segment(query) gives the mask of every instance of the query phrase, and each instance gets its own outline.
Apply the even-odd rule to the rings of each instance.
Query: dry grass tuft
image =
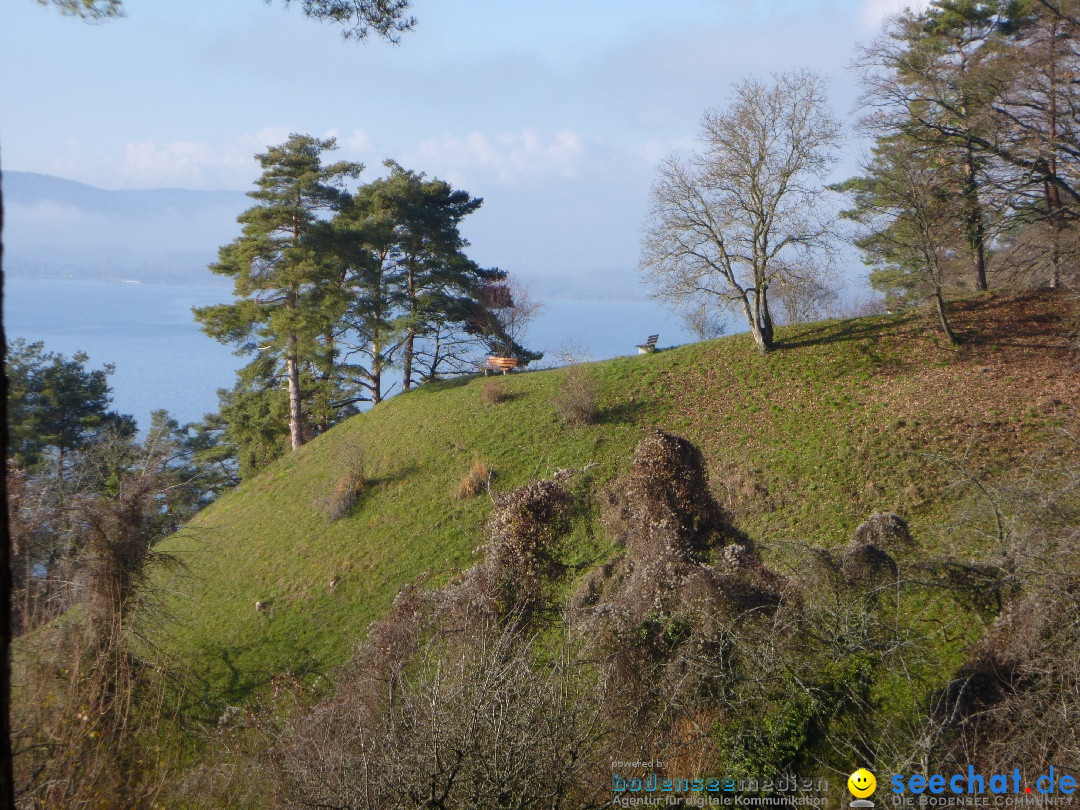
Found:
[[[369,488],[369,482],[366,473],[366,462],[363,448],[358,447],[352,449],[342,464],[344,471],[340,474],[333,492],[323,500],[322,505],[327,518],[332,522],[340,520],[350,515]]]
[[[474,497],[487,488],[492,472],[488,466],[477,457],[466,475],[459,483],[453,495],[454,500],[463,500]]]

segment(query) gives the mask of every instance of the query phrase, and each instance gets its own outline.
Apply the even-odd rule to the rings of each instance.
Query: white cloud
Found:
[[[342,138],[339,138],[339,142],[348,149],[358,152],[365,152],[374,148],[375,142],[372,136],[365,129],[354,129],[351,134]]]
[[[270,127],[217,142],[182,140],[163,142],[149,140],[125,144],[121,158],[98,167],[85,181],[107,188],[139,188],[172,187],[199,189],[248,188],[261,171],[254,156],[288,140],[291,131],[284,127]],[[368,151],[376,145],[374,140],[364,129],[356,129],[344,137],[338,130],[328,130],[322,137],[337,137],[340,146],[352,152]],[[73,169],[57,174],[84,177],[83,173]]]
[[[417,148],[404,154],[401,161],[406,167],[444,176],[452,182],[460,184],[478,174],[489,176],[502,183],[511,184],[525,179],[540,178],[553,175],[568,179],[575,175],[585,154],[585,145],[581,135],[566,128],[547,135],[534,128],[524,128],[518,131],[493,134],[475,131],[463,136],[445,135],[423,141]]]
[[[909,8],[915,11],[920,11],[926,8],[929,0],[863,0],[863,22],[866,27],[877,28],[888,16],[899,13]]]
[[[100,167],[88,181],[106,188],[139,188],[174,187],[198,189],[247,188],[260,171],[254,155],[287,140],[290,133],[285,127],[271,127],[218,142],[187,140],[161,142],[150,140],[125,144],[121,158]]]
[[[269,127],[260,130],[255,133],[254,138],[261,149],[282,144],[286,142],[292,133],[288,128],[282,127]]]
[[[149,140],[137,143],[128,143],[125,147],[116,185],[133,185],[141,187],[164,186],[176,186],[190,188],[204,187],[224,173],[232,174],[241,169],[241,157],[235,148],[225,148],[195,141],[177,141],[162,143]],[[245,157],[248,163],[252,160],[249,152]]]
[[[656,165],[674,153],[687,151],[693,148],[695,141],[691,136],[680,136],[682,137],[654,138],[631,148],[631,154],[650,165]]]

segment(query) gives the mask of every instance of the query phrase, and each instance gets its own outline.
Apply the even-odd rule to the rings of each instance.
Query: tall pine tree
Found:
[[[242,235],[219,251],[219,260],[210,270],[233,279],[235,303],[197,308],[193,312],[206,333],[224,343],[237,343],[241,354],[260,352],[276,360],[287,381],[289,438],[293,450],[305,442],[304,392],[302,385],[305,369],[324,368],[333,361],[334,346],[326,344],[325,336],[332,331],[332,312],[325,299],[334,264],[326,258],[329,228],[323,215],[338,209],[347,197],[340,184],[344,178],[358,176],[363,167],[359,163],[343,162],[323,166],[322,154],[336,148],[335,139],[320,140],[307,135],[291,134],[287,142],[257,156],[264,172],[249,195],[257,202],[237,219],[243,226]]]

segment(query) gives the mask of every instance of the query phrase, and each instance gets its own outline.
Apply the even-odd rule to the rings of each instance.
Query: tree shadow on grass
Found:
[[[332,521],[341,520],[352,516],[362,509],[373,494],[384,489],[390,485],[400,483],[416,472],[418,468],[416,464],[410,464],[399,468],[388,474],[362,477],[362,487],[348,494],[348,503],[340,505],[336,511],[333,507],[335,498],[342,498],[342,493],[338,490],[333,492],[324,499],[323,506]]]
[[[424,382],[407,393],[419,393],[428,394],[435,393],[460,387],[466,385],[471,381],[477,378],[477,374],[463,374],[463,375]]]
[[[635,424],[643,414],[647,406],[646,403],[634,400],[619,403],[610,407],[599,409],[593,419],[593,423],[610,425],[619,424]]]
[[[194,700],[190,705],[190,713],[203,722],[212,725],[217,724],[227,706],[244,704],[253,694],[270,685],[278,674],[285,672],[299,680],[325,675],[329,663],[305,645],[290,644],[288,661],[280,661],[277,666],[271,665],[246,666],[243,658],[258,652],[259,648],[272,643],[266,636],[257,640],[236,644],[207,644],[200,647],[207,669],[212,667],[226,678],[223,686],[214,686],[205,680],[190,690]],[[273,622],[272,606],[262,621]]]
[[[898,331],[909,324],[913,315],[906,314],[901,316],[894,316],[885,321],[877,319],[856,318],[837,322],[831,321],[798,329],[798,334],[776,339],[773,346],[778,349],[789,349],[880,338]]]

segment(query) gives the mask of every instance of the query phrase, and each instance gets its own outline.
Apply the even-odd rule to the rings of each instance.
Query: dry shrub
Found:
[[[630,470],[613,488],[614,495],[605,519],[609,531],[637,557],[654,558],[669,548],[698,560],[711,548],[728,541],[749,545],[749,538],[732,526],[726,514],[711,494],[700,450],[687,440],[656,429],[650,433],[639,446]]]
[[[598,390],[597,383],[589,370],[582,366],[575,366],[566,373],[558,393],[552,401],[560,420],[571,426],[578,427],[593,423],[596,419],[598,414],[597,398]]]
[[[91,635],[80,622],[52,626],[24,638],[18,656],[19,664],[13,686],[13,768],[22,807],[80,807],[151,806],[168,778],[168,763],[161,760],[161,750],[152,747],[167,725],[168,692],[165,676],[132,655],[124,630],[117,626],[104,635]]]
[[[525,619],[545,606],[544,587],[563,573],[563,567],[555,554],[555,543],[566,527],[571,498],[562,481],[557,479],[537,481],[497,497],[486,527],[487,541],[480,549],[485,559],[463,577],[456,599],[460,602],[487,604],[495,615],[505,616],[516,611]]]
[[[788,583],[762,563],[745,534],[735,528],[711,494],[700,451],[686,439],[655,430],[644,439],[627,474],[614,484],[604,519],[608,530],[628,547],[625,556],[607,562],[581,584],[571,603],[587,617],[586,647],[613,664],[614,672],[609,688],[609,710],[616,736],[636,741],[634,756],[667,758],[687,755],[686,731],[712,697],[740,679],[736,638],[748,634],[752,625],[776,626],[778,610],[791,594]],[[705,759],[715,755],[714,746],[701,731],[691,749]]]
[[[85,609],[86,630],[90,638],[109,639],[141,600],[145,603],[148,594],[148,572],[151,567],[174,567],[179,564],[176,558],[155,550],[150,541],[165,483],[155,470],[145,468],[135,472],[122,474],[116,478],[116,493],[110,496],[92,494],[76,498],[71,505],[72,514],[78,522],[77,532],[81,546],[76,575],[77,593]]]
[[[944,592],[948,592],[959,605],[975,611],[988,620],[1000,613],[1009,595],[1015,592],[1015,582],[1009,583],[1006,572],[1000,566],[991,563],[960,561],[947,558],[936,558],[919,561],[912,566],[927,582]]]
[[[842,571],[847,582],[867,590],[874,590],[897,581],[898,569],[895,560],[886,552],[875,545],[853,542],[843,554]]]
[[[714,468],[713,473],[710,477],[713,483],[714,495],[728,513],[737,515],[766,513],[774,511],[778,508],[778,501],[762,481],[760,471],[747,472],[731,464],[721,464]]]
[[[1080,769],[1080,728],[1074,720],[1080,711],[1080,664],[1076,652],[1080,647],[1080,588],[1053,586],[1048,591],[1030,594],[1011,603],[973,649],[968,659],[935,704],[935,720],[945,725],[947,743],[942,759],[962,765],[973,764],[977,771],[1001,773],[1019,765],[1025,772],[1046,773],[1051,764],[1065,773]]]
[[[461,626],[435,626],[433,634],[411,645],[411,665],[373,690],[351,688],[351,682],[367,680],[362,658],[345,667],[338,695],[294,719],[273,755],[279,802],[285,806],[324,806],[366,808],[431,807],[501,807],[512,808],[597,806],[610,796],[607,779],[591,779],[583,770],[599,758],[594,751],[602,737],[603,676],[566,653],[545,664],[532,655],[534,639],[488,618],[483,611]]]
[[[324,501],[324,508],[327,518],[331,521],[340,520],[348,516],[360,501],[367,487],[366,482],[362,474],[351,470],[340,477],[333,491]]]
[[[1051,765],[1063,772],[1080,770],[1080,657],[1080,464],[1080,444],[1071,425],[1026,469],[999,481],[975,482],[986,513],[981,521],[973,507],[963,518],[967,533],[983,530],[993,537],[996,554],[974,563],[939,562],[936,567],[945,583],[986,615],[998,612],[993,624],[969,650],[967,659],[935,703],[928,725],[940,733],[941,747],[935,759],[984,772],[1008,772],[1018,765],[1024,772],[1047,773]]]
[[[476,458],[466,475],[458,484],[453,495],[454,500],[463,500],[476,496],[488,487],[492,473],[486,464],[481,459]]]
[[[387,616],[374,623],[354,659],[341,670],[335,695],[314,708],[294,713],[272,754],[271,768],[277,777],[277,800],[285,806],[311,805],[368,808],[431,806],[533,807],[538,806],[593,806],[603,800],[608,781],[583,774],[603,758],[595,752],[604,735],[603,708],[606,681],[603,670],[580,660],[568,646],[556,655],[537,655],[537,636],[527,635],[528,619],[543,602],[544,586],[563,571],[552,550],[565,523],[570,497],[561,481],[539,481],[498,497],[487,527],[484,559],[452,585],[430,594],[411,586],[400,592]]]
[[[510,399],[511,398],[502,380],[493,379],[485,382],[481,390],[481,396],[482,400],[486,406],[494,406]]]
[[[145,620],[158,599],[148,584],[150,566],[177,566],[176,559],[154,550],[151,541],[165,486],[161,474],[150,466],[116,473],[108,493],[85,493],[66,504],[79,541],[72,592],[82,608],[25,636],[19,662],[13,726],[17,752],[14,763],[17,782],[28,806],[149,806],[162,790],[168,768],[152,754],[162,749],[152,747],[165,730],[170,681],[166,672],[139,656],[130,638],[134,634],[146,639]]]
[[[893,513],[874,513],[861,525],[856,530],[852,541],[853,545],[870,545],[895,557],[914,548],[914,543],[908,525],[904,519]]]

